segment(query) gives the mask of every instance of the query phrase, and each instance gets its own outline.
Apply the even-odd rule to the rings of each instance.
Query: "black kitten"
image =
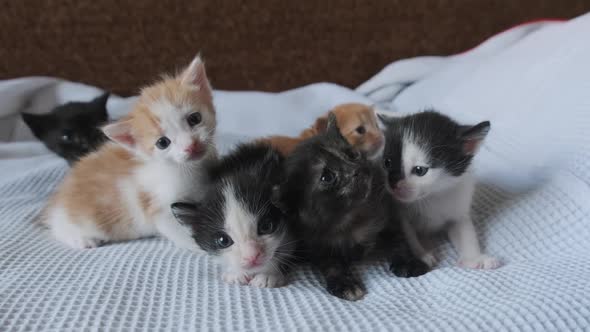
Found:
[[[23,120],[28,126],[36,137],[43,142],[46,147],[58,155],[65,159],[71,164],[90,152],[96,150],[107,138],[98,127],[108,121],[108,117],[106,104],[110,93],[106,93],[88,102],[70,102],[57,107],[47,114],[36,114],[22,113]]]
[[[340,133],[334,115],[330,113],[326,132],[301,143],[286,161],[286,181],[274,192],[281,207],[293,218],[292,222],[297,237],[301,240],[302,250],[313,265],[319,268],[326,279],[327,292],[344,299],[353,301],[361,299],[366,293],[361,281],[353,275],[351,267],[353,263],[361,259],[376,246],[379,239],[385,237],[400,244],[392,263],[392,271],[402,276],[416,276],[427,272],[427,266],[412,255],[399,229],[395,206],[385,187],[385,173],[379,165],[369,160],[357,150],[353,149]],[[397,234],[397,239],[390,238]]]
[[[284,285],[286,280],[284,274],[291,258],[295,244],[292,240],[283,212],[271,203],[272,188],[279,183],[282,170],[283,157],[268,145],[254,144],[240,146],[209,169],[212,185],[204,200],[198,203],[173,203],[172,212],[181,223],[190,226],[195,240],[202,249],[220,258],[225,268],[223,279],[228,283],[247,284],[259,287],[278,287]]]

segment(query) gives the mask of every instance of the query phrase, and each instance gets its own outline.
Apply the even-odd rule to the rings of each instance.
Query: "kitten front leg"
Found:
[[[413,254],[418,257],[426,264],[431,268],[436,264],[436,260],[433,254],[425,249],[418,238],[416,231],[412,226],[409,219],[403,217],[402,222],[402,228],[406,238],[406,240]]]
[[[350,264],[349,262],[340,262],[332,261],[319,266],[326,281],[326,290],[332,295],[348,301],[356,301],[361,299],[365,296],[366,292],[360,280],[353,275]]]
[[[430,269],[429,265],[421,259],[416,256],[413,251],[406,236],[399,237],[397,238],[393,237],[392,239],[396,245],[391,257],[390,268],[394,275],[405,278],[412,277],[416,277],[427,273]]]
[[[262,288],[272,288],[281,287],[286,285],[286,280],[285,276],[281,273],[277,271],[271,271],[269,272],[264,272],[256,274],[250,281],[249,285]]]
[[[202,251],[190,234],[190,230],[186,227],[182,225],[171,215],[163,214],[156,222],[156,227],[159,233],[165,237],[173,242],[176,246],[180,248],[198,252]]]
[[[478,269],[494,269],[500,266],[501,264],[499,260],[493,257],[483,254],[482,253],[473,222],[469,216],[466,216],[457,221],[452,223],[449,227],[448,234],[450,240],[459,254],[459,258],[458,265],[469,268]]]
[[[222,280],[227,283],[232,284],[242,285],[246,285],[249,283],[251,278],[246,274],[242,272],[238,271],[225,271],[222,275]]]

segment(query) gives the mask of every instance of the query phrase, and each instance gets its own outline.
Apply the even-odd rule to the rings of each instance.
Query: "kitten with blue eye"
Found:
[[[99,128],[108,121],[108,115],[106,105],[109,97],[109,93],[105,93],[88,102],[70,102],[59,106],[55,108],[50,112],[45,114],[38,114],[22,113],[22,117],[24,121],[38,139],[50,150],[66,160],[70,164],[78,160],[82,157],[95,150],[105,142],[107,138]]]
[[[426,111],[417,114],[394,118],[379,116],[385,127],[386,144],[383,156],[383,165],[388,174],[387,186],[396,200],[403,203],[405,208],[402,218],[403,229],[414,253],[431,267],[435,264],[435,256],[424,248],[422,241],[440,230],[446,230],[450,240],[458,252],[460,266],[478,269],[493,269],[500,266],[500,260],[482,253],[473,222],[471,218],[471,206],[475,185],[471,164],[472,160],[490,129],[490,123],[485,121],[475,125],[460,125],[448,117],[434,111]]]
[[[397,276],[408,277],[418,276],[427,272],[429,268],[418,258],[413,255],[402,233],[396,207],[392,202],[391,196],[385,188],[385,173],[379,164],[349,144],[339,131],[334,113],[329,113],[327,131],[300,143],[287,158],[286,163],[284,180],[274,191],[274,201],[288,215],[296,238],[300,240],[301,252],[307,260],[323,274],[326,282],[326,288],[329,293],[340,298],[351,301],[361,300],[366,293],[362,282],[353,272],[352,267],[373,251],[384,235],[395,245],[391,254],[390,270]]]
[[[254,144],[242,145],[210,168],[208,172],[211,180],[211,189],[205,195],[205,199],[197,203],[179,202],[172,204],[172,212],[180,223],[190,227],[195,241],[202,249],[220,258],[225,270],[223,278],[227,283],[246,284],[259,287],[280,287],[286,283],[285,274],[292,258],[295,244],[291,237],[283,212],[271,202],[273,187],[279,183],[282,172],[283,157],[267,144]]]

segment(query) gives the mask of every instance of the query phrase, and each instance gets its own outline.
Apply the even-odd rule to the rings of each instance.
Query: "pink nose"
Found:
[[[398,181],[395,185],[394,188],[396,191],[405,192],[409,190],[409,188],[407,184],[403,179],[402,181]]]
[[[257,266],[261,264],[260,259],[262,255],[262,252],[260,251],[256,251],[252,256],[246,257],[244,259],[245,262],[248,267],[253,267]]]
[[[194,142],[184,149],[185,152],[190,155],[194,155],[202,151],[203,147],[199,142]]]

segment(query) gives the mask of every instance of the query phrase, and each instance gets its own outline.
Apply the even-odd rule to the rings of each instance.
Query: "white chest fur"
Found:
[[[140,190],[144,190],[154,199],[161,211],[154,216],[153,223],[145,223],[142,227],[153,224],[159,233],[174,242],[177,246],[193,250],[201,250],[193,240],[189,229],[178,223],[172,214],[170,207],[172,203],[179,201],[201,200],[206,189],[207,183],[207,176],[204,168],[206,160],[190,165],[190,167],[178,165],[166,162],[155,162],[149,163],[141,167],[136,171],[135,176],[137,181],[140,185]]]
[[[160,204],[167,206],[175,202],[183,199],[200,200],[205,190],[205,174],[202,163],[198,163],[188,166],[183,166],[174,164],[167,162],[152,162],[144,165],[137,170],[136,175],[137,182],[141,184],[141,188],[151,195]]]
[[[422,232],[430,232],[439,230],[450,222],[459,220],[469,216],[470,212],[473,193],[474,191],[475,181],[472,174],[468,172],[461,176],[460,181],[453,186],[440,192],[434,193],[416,202],[412,203],[407,206],[407,215],[410,222],[417,231]]]

